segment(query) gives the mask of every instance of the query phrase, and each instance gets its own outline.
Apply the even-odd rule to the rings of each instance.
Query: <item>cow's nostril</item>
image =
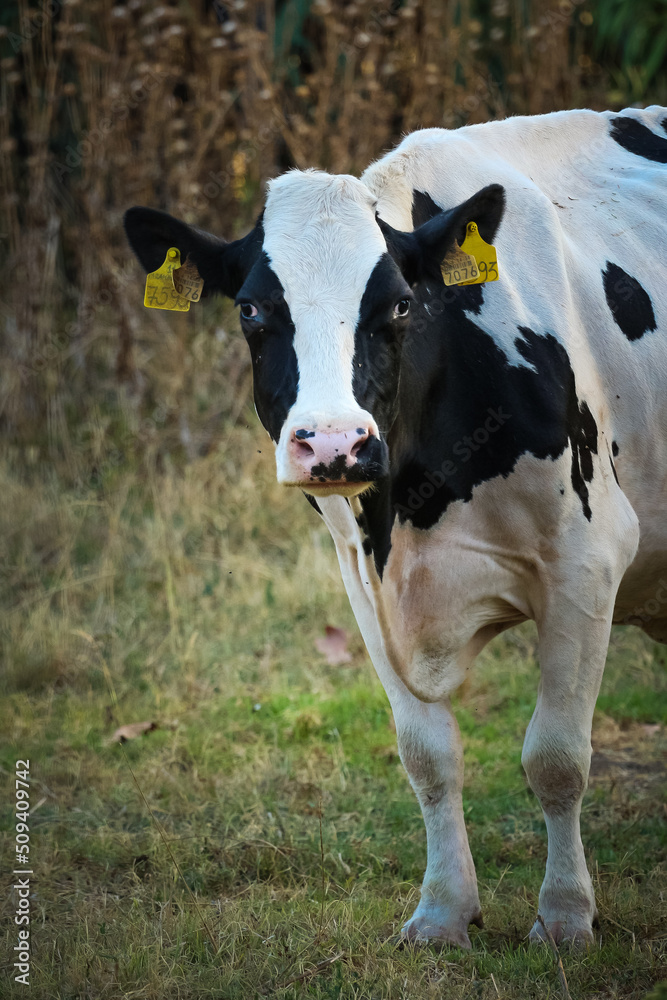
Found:
[[[369,432],[359,428],[356,433],[363,435],[353,446],[350,452],[350,456],[355,459],[357,458],[359,453],[368,440],[370,436]]]
[[[315,452],[312,446],[306,441],[297,437],[294,442],[297,452],[301,458],[308,459],[315,456]]]
[[[307,439],[315,438],[315,431],[304,428],[299,428],[293,432],[293,445],[297,454],[302,461],[309,461],[313,459],[315,455],[315,449],[309,444]]]

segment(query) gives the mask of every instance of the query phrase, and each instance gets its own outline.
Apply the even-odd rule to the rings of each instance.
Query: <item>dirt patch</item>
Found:
[[[590,786],[631,783],[642,786],[664,784],[667,779],[667,731],[664,726],[635,723],[619,723],[606,716],[596,718],[592,738],[593,753],[589,781]]]

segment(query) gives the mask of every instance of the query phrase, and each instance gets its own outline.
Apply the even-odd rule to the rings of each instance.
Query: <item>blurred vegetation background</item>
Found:
[[[412,129],[431,126],[453,127],[514,114],[533,114],[577,106],[620,108],[632,102],[667,103],[667,21],[665,0],[506,0],[193,0],[189,3],[152,0],[9,0],[0,11],[0,262],[3,278],[0,296],[0,417],[4,531],[0,603],[14,610],[0,634],[6,659],[23,678],[31,676],[21,649],[41,647],[36,661],[56,663],[45,674],[58,673],[61,656],[31,617],[40,600],[63,614],[63,597],[50,598],[53,588],[69,587],[68,608],[90,606],[100,595],[72,583],[92,565],[110,562],[102,528],[85,544],[69,522],[80,517],[76,503],[104,503],[125,482],[142,483],[142,503],[153,509],[149,477],[182,474],[189,463],[212,456],[229,492],[221,494],[227,509],[237,510],[233,494],[248,455],[233,433],[256,425],[250,402],[250,364],[230,303],[201,303],[184,316],[143,309],[143,278],[125,243],[121,215],[133,203],[156,206],[231,239],[247,230],[261,206],[265,180],[292,166],[358,172]]]
[[[239,413],[248,394],[248,364],[242,344],[225,334],[235,328],[222,304],[206,307],[181,320],[142,310],[140,278],[124,241],[120,217],[132,203],[157,206],[230,238],[243,232],[261,207],[264,180],[294,165],[357,173],[410,130],[432,126],[457,126],[515,114],[534,114],[578,106],[619,108],[634,102],[667,103],[667,4],[661,0],[407,0],[196,0],[184,2],[89,0],[9,0],[0,13],[2,83],[0,91],[2,307],[0,413],[3,435],[29,461],[64,461],[69,476],[85,475],[105,447],[131,447],[190,458],[213,447],[225,417]],[[219,335],[197,340],[198,330]]]

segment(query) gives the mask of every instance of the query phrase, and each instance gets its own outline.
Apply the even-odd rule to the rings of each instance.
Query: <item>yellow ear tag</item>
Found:
[[[476,222],[470,222],[467,226],[465,238],[461,248],[461,252],[474,256],[478,271],[478,276],[461,282],[463,285],[499,280],[499,275],[496,248],[484,241],[479,233]]]
[[[190,310],[190,301],[179,294],[174,286],[173,272],[176,268],[180,268],[180,251],[173,247],[168,250],[164,263],[155,271],[147,274],[144,301],[144,307],[184,312]]]

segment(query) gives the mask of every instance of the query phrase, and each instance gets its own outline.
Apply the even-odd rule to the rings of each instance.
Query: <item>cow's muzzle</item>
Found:
[[[387,475],[388,467],[388,451],[385,443],[372,433],[370,428],[360,426],[349,428],[329,428],[321,430],[304,427],[294,427],[289,436],[289,480],[284,485],[296,486],[315,496],[337,495],[352,496],[366,491],[379,479]]]

